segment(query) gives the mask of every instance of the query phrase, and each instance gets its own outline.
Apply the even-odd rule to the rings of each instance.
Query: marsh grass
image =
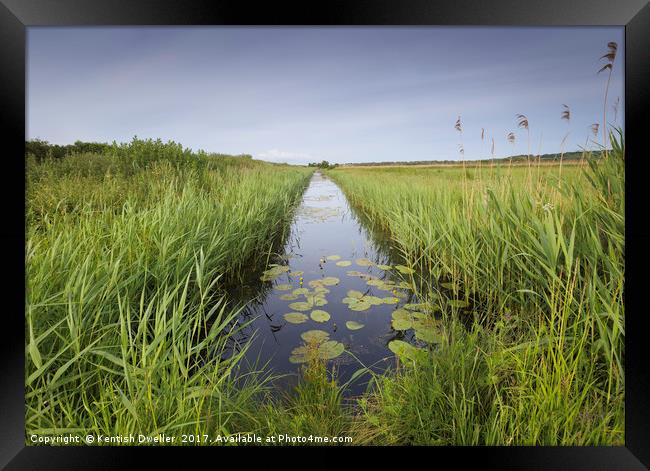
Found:
[[[173,143],[135,140],[128,145],[114,146],[108,154],[70,156],[58,161],[28,162],[26,275],[27,279],[26,322],[26,434],[80,432],[114,435],[134,434],[233,432],[254,408],[252,399],[264,393],[270,377],[267,373],[243,373],[240,366],[247,345],[238,341],[242,325],[237,307],[231,304],[226,287],[257,262],[265,260],[273,242],[285,228],[309,178],[311,170],[266,164],[243,158],[194,154]]]
[[[479,181],[465,179],[462,169],[433,170],[388,168],[340,169],[328,173],[338,182],[353,205],[389,233],[409,264],[417,268],[419,294],[440,307],[448,340],[427,362],[407,366],[394,374],[376,379],[377,388],[364,400],[364,415],[354,423],[360,435],[375,443],[532,445],[579,445],[622,444],[624,436],[624,381],[623,358],[624,332],[624,148],[621,132],[610,137],[613,149],[606,159],[588,159],[589,168],[567,167],[560,181],[553,167],[543,168],[529,188],[530,174],[525,168],[496,169],[494,174]],[[472,303],[471,323],[466,323],[467,314],[442,301],[439,282],[444,279],[460,284],[460,296]]]
[[[353,417],[353,408],[351,403],[343,398],[344,385],[337,383],[336,370],[328,371],[325,361],[314,359],[301,367],[298,382],[294,387],[277,396],[259,404],[259,409],[255,414],[248,416],[245,428],[255,430],[259,435],[270,436],[286,435],[296,437],[341,437],[350,436]],[[305,444],[318,444],[312,441]],[[317,443],[321,444],[334,444],[332,443]]]
[[[392,248],[417,270],[413,277],[421,298],[440,308],[442,339],[424,360],[400,362],[397,369],[380,375],[372,373],[368,393],[351,401],[344,400],[344,388],[319,360],[306,364],[296,387],[279,397],[271,392],[276,378],[263,364],[244,368],[247,325],[228,293],[253,265],[266,266],[276,238],[281,237],[312,171],[266,164],[239,157],[198,155],[173,144],[136,140],[102,155],[81,154],[58,161],[28,162],[26,350],[26,433],[161,434],[351,436],[354,444],[513,445],[595,445],[624,443],[624,147],[621,135],[611,137],[612,151],[604,160],[585,157],[588,167],[567,166],[560,179],[555,166],[541,166],[533,179],[529,167],[495,165],[475,179],[468,168],[354,168],[329,171],[365,221],[392,239]],[[440,281],[458,283],[457,297],[470,302],[471,312],[449,305]]]

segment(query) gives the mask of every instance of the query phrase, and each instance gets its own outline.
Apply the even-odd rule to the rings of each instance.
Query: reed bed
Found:
[[[624,147],[621,134],[609,136],[614,149],[603,159],[585,159],[586,167],[560,167],[471,169],[341,168],[328,172],[341,186],[352,205],[389,233],[408,264],[416,268],[415,280],[420,295],[439,310],[446,340],[423,363],[405,364],[395,373],[376,377],[372,391],[359,402],[362,412],[355,422],[356,443],[483,445],[621,445],[624,441]],[[441,301],[440,282],[455,283],[458,295],[471,305],[471,313],[467,314]]]
[[[246,158],[193,153],[174,143],[135,140],[129,144],[115,145],[103,154],[80,154],[38,163],[30,158],[27,163],[26,330],[26,434],[70,433],[170,435],[243,432],[232,424],[246,422],[257,407],[252,401],[267,388],[268,372],[241,373],[240,364],[247,345],[236,344],[241,326],[237,308],[228,300],[227,287],[239,281],[244,273],[265,262],[274,241],[281,237],[312,172],[308,169],[262,163]]]

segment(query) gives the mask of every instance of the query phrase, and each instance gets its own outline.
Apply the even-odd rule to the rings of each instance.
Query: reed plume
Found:
[[[559,172],[560,184],[561,186],[561,181],[562,169],[564,149],[564,145],[570,133],[571,132],[567,132],[563,139],[561,143],[561,148],[560,161]],[[564,109],[561,114],[561,120],[566,120],[570,124],[570,111],[569,107],[565,104],[563,104]]]
[[[462,139],[462,134],[463,132],[461,119],[460,114],[455,123],[454,128],[459,132],[460,136],[460,140],[459,151],[461,155],[462,164],[463,170],[463,178],[465,191],[465,195],[467,198],[466,183],[466,170],[464,156],[464,149]]]
[[[565,104],[562,105],[564,109],[561,114],[561,119],[567,120],[569,123],[571,114],[570,113],[570,108]]]
[[[511,143],[513,146],[513,153],[516,139],[514,132],[509,132],[506,137],[509,143]],[[509,167],[511,171],[512,163],[512,153],[509,159]]]
[[[590,126],[591,132],[595,135],[593,136],[597,137],[599,129],[599,123],[595,123]]]
[[[459,115],[458,117],[454,127],[458,132],[462,134],[462,127],[461,118]]]
[[[617,50],[617,43],[612,41],[613,42],[608,42],[607,46],[608,50],[600,59],[607,62],[597,73],[607,70],[608,72],[608,76],[606,84],[604,98],[602,131],[603,139],[603,146],[606,158],[607,156],[607,135],[606,131],[607,127],[606,114],[607,105],[608,89],[610,84],[614,61],[615,61]]]
[[[528,118],[522,114],[516,114],[517,123],[518,127],[526,130],[527,134],[528,151],[527,154],[528,173],[529,187],[531,184],[531,179],[530,156],[530,134]]]

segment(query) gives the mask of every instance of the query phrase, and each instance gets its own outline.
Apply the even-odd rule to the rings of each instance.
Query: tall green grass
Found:
[[[589,168],[565,168],[560,181],[557,167],[542,167],[530,174],[522,168],[476,169],[469,175],[458,169],[361,168],[329,171],[355,207],[386,230],[409,264],[417,268],[416,282],[421,296],[440,307],[447,341],[424,362],[403,365],[396,373],[375,378],[375,388],[361,403],[364,412],[355,424],[358,441],[372,443],[535,445],[577,445],[622,444],[624,440],[624,147],[621,135],[612,137],[613,149],[606,159],[588,160]],[[474,306],[469,317],[443,301],[439,289],[439,281],[452,281],[458,285],[458,294]]]
[[[30,159],[27,166],[26,337],[26,434],[58,433],[143,434],[219,433],[244,432],[232,423],[244,423],[257,406],[252,401],[265,389],[268,373],[242,373],[239,366],[247,345],[237,345],[239,325],[237,309],[230,305],[226,288],[265,259],[274,242],[282,235],[311,173],[309,169],[267,164],[245,158],[195,154],[174,143],[135,140],[127,145],[114,146],[106,154],[84,154],[38,163]]]
[[[588,168],[565,167],[560,178],[558,167],[520,168],[359,168],[329,171],[364,217],[387,232],[407,263],[417,268],[415,280],[420,296],[441,309],[445,341],[422,361],[400,363],[396,371],[374,376],[369,392],[351,404],[343,400],[342,389],[320,363],[307,365],[297,387],[287,396],[269,398],[271,371],[240,368],[247,344],[237,342],[242,325],[227,293],[253,268],[265,262],[276,240],[281,237],[310,175],[309,169],[264,164],[247,158],[197,154],[172,143],[135,140],[100,154],[79,154],[59,160],[27,161],[26,434],[75,433],[111,435],[146,434],[221,434],[353,436],[353,444],[558,444],[567,445],[622,444],[624,436],[624,147],[619,137],[606,159],[587,160]],[[470,316],[444,302],[439,281],[454,281],[473,308]]]

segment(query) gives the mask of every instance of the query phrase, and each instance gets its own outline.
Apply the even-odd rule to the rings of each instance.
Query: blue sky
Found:
[[[492,136],[497,157],[528,152],[527,132],[517,128],[515,114],[527,115],[530,126],[531,153],[558,152],[566,134],[565,150],[578,150],[590,136],[589,125],[603,120],[603,99],[607,73],[596,74],[609,41],[616,41],[619,46],[609,91],[608,121],[614,122],[613,102],[620,96],[617,125],[623,125],[624,77],[624,31],[622,27],[551,27],[547,28],[459,27],[342,28],[326,27],[186,27],[103,28],[95,27],[29,27],[28,32],[27,97],[27,138],[41,138],[53,143],[130,141],[132,137],[171,139],[193,149],[236,154],[247,153],[264,160],[293,163],[327,160],[333,162],[391,161],[461,159],[458,149],[462,138],[453,126],[459,114],[463,123],[462,141],[466,159],[489,157]],[[563,103],[571,108],[571,122],[560,119]],[[517,135],[515,146],[505,140],[510,130]],[[486,140],[481,142],[481,128],[485,128]]]

